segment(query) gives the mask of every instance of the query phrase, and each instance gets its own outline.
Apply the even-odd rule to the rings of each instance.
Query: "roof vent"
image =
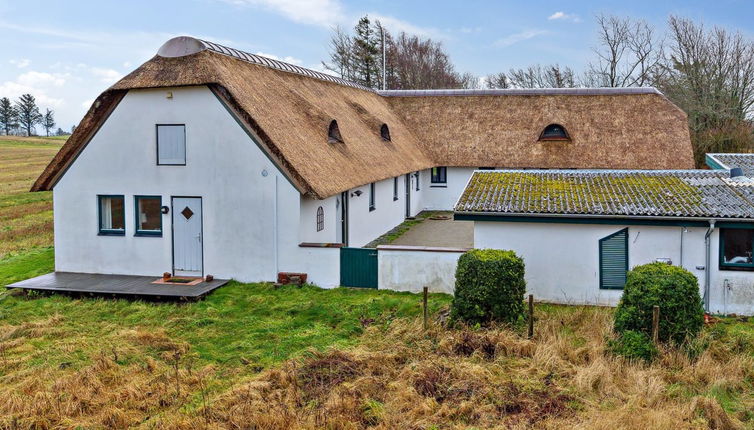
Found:
[[[188,36],[181,36],[170,39],[159,48],[157,55],[164,57],[178,57],[185,56],[197,53],[207,49],[205,45],[201,40]]]
[[[733,178],[744,176],[744,174],[742,168],[736,167],[730,169],[730,177]]]

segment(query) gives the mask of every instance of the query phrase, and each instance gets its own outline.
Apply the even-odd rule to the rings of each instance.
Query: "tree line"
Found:
[[[659,31],[644,20],[613,16],[601,15],[596,17],[597,32],[591,58],[584,70],[579,71],[559,64],[536,64],[494,73],[481,77],[458,71],[440,42],[402,32],[394,36],[377,21],[373,22],[367,17],[361,18],[351,33],[339,27],[333,29],[330,44],[330,58],[323,66],[344,78],[372,88],[403,89],[474,88],[491,88],[643,87],[653,86],[686,112],[697,165],[704,164],[704,154],[710,152],[754,152],[754,130],[752,123],[754,100],[754,41],[739,31],[707,26],[692,20],[670,15],[666,28]]]
[[[46,136],[50,136],[51,132],[56,125],[53,111],[48,108],[42,113],[36,102],[35,97],[30,94],[22,94],[14,103],[7,97],[0,98],[0,133],[7,135],[30,136],[36,135],[36,126],[41,126],[45,130]],[[67,134],[59,127],[53,134],[58,135],[62,135]]]

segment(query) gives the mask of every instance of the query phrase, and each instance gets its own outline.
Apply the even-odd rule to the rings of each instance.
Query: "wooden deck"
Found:
[[[146,298],[183,299],[197,299],[228,283],[229,280],[215,279],[210,282],[202,282],[197,285],[167,285],[151,284],[160,277],[74,273],[66,272],[55,272],[40,276],[9,285],[5,288],[78,294],[129,296],[138,296]]]

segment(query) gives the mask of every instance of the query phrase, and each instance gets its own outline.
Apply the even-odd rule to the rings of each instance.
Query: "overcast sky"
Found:
[[[706,1],[699,0],[671,1],[652,0],[616,1],[441,1],[387,0],[383,1],[317,0],[175,0],[82,1],[0,0],[0,96],[15,98],[27,92],[36,96],[41,107],[55,110],[59,126],[66,129],[78,122],[96,96],[123,76],[154,55],[163,42],[176,35],[192,35],[251,52],[272,56],[307,67],[320,68],[321,60],[326,59],[330,30],[335,25],[350,27],[364,14],[380,20],[394,31],[405,31],[434,38],[444,44],[459,71],[483,75],[535,63],[559,63],[580,70],[589,60],[595,41],[594,15],[604,13],[643,18],[663,29],[670,13],[753,34],[754,2],[728,0]]]

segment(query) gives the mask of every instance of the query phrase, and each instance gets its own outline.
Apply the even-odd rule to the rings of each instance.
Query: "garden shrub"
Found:
[[[608,341],[608,347],[613,354],[622,356],[630,360],[637,360],[652,361],[659,351],[646,333],[628,330],[621,333],[617,339]]]
[[[657,304],[660,308],[659,333],[659,340],[680,343],[698,334],[703,326],[703,316],[704,312],[697,279],[692,273],[680,267],[659,263],[652,263],[636,267],[628,272],[627,279],[623,294],[615,313],[614,329],[618,334],[631,330],[651,336],[653,312],[653,306]]]
[[[492,322],[517,323],[524,315],[524,302],[525,286],[524,273],[525,269],[523,260],[512,251],[489,249],[474,249],[465,253],[459,258],[456,274],[455,294],[451,310],[451,319],[455,321],[462,321],[470,325],[485,324]]]

